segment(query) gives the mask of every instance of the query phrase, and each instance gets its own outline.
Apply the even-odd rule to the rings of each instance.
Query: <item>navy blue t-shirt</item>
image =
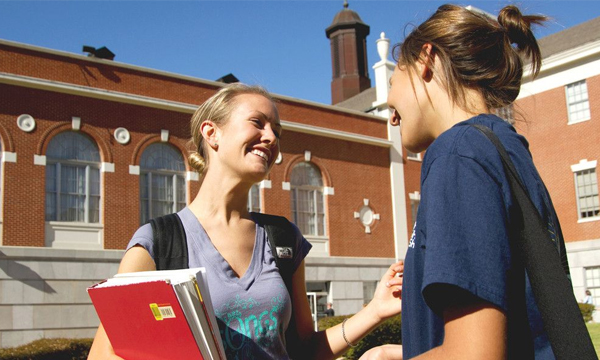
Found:
[[[525,341],[535,348],[535,359],[554,359],[540,316],[523,269],[512,260],[509,241],[511,193],[498,150],[483,134],[468,124],[480,124],[491,128],[505,147],[540,215],[547,221],[550,233],[556,235],[558,221],[549,196],[532,160],[526,139],[517,133],[511,125],[496,116],[487,114],[477,116],[456,125],[439,136],[428,149],[423,160],[421,178],[421,199],[416,222],[406,255],[403,291],[402,336],[405,358],[409,359],[440,345],[444,337],[443,309],[454,302],[461,302],[463,298],[455,295],[467,294],[465,298],[483,299],[501,309],[507,316],[509,325],[508,344],[509,358],[527,358],[514,347],[518,340],[523,341],[523,333],[516,334],[511,325],[520,324],[525,331]],[[519,282],[527,290],[518,297]],[[557,236],[552,235],[556,244]]]

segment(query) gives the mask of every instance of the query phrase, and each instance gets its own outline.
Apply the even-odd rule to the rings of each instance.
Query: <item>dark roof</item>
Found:
[[[359,23],[364,24],[364,23],[360,17],[355,11],[351,10],[348,8],[344,8],[344,9],[337,13],[334,18],[330,27],[336,25],[349,23],[356,24],[354,23]]]
[[[358,14],[354,11],[349,9],[346,1],[344,4],[344,9],[337,13],[334,18],[330,26],[326,30],[326,34],[329,39],[331,33],[339,29],[344,29],[348,28],[361,29],[368,35],[370,28],[367,24],[364,23]]]
[[[564,51],[575,48],[600,39],[600,17],[596,18],[545,37],[539,40],[539,44],[542,54],[542,59]]]
[[[367,112],[373,109],[373,103],[376,99],[376,87],[371,87],[352,97],[334,105],[336,106],[348,109],[355,110],[363,112]]]

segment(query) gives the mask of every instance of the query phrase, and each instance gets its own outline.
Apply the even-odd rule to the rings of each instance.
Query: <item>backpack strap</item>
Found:
[[[294,252],[296,248],[296,233],[292,225],[287,218],[280,216],[258,213],[252,213],[253,217],[265,228],[271,249],[281,276],[290,295],[292,294],[292,284]]]
[[[532,290],[547,334],[553,351],[557,359],[597,359],[596,353],[574,295],[571,283],[568,276],[565,272],[558,250],[551,239],[546,226],[535,206],[531,200],[508,154],[496,135],[487,127],[480,125],[472,125],[486,136],[495,146],[500,154],[515,202],[520,209],[521,218],[517,220],[518,229],[514,229],[519,236],[511,237],[526,268],[530,281]],[[559,249],[565,257],[564,246],[559,245]],[[561,235],[559,241],[563,240]]]
[[[297,248],[297,240],[296,231],[293,226],[287,218],[280,216],[258,213],[252,213],[255,220],[265,228],[274,259],[290,296],[292,299],[292,279],[294,271],[294,252]],[[293,306],[292,307],[292,316],[286,332],[286,347],[290,354],[298,353],[299,339],[297,332]]]
[[[153,230],[153,245],[154,259],[157,270],[167,270],[184,269],[189,268],[187,241],[184,228],[180,218],[176,213],[174,213],[152,219],[149,221]]]

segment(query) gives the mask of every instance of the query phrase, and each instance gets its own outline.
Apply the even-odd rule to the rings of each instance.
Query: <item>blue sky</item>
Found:
[[[0,38],[4,39],[73,53],[82,54],[83,44],[97,47],[106,46],[117,55],[114,61],[210,80],[232,73],[244,82],[262,85],[274,93],[330,104],[331,63],[329,42],[324,31],[331,23],[336,13],[342,9],[343,0],[308,0],[302,1],[280,0],[210,1],[200,0],[178,1],[54,1],[0,0]],[[349,5],[370,27],[370,34],[367,39],[369,65],[379,60],[374,42],[383,31],[393,43],[401,41],[407,24],[417,24],[425,19],[440,5],[449,1],[421,0],[417,1],[397,0],[349,0]],[[518,4],[524,13],[541,13],[554,18],[546,26],[535,31],[539,38],[591,19],[600,16],[600,0],[572,1],[488,1],[453,2],[462,5],[472,5],[495,14],[503,6],[510,3]]]

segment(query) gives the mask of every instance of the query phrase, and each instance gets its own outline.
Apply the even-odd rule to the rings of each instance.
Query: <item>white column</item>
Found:
[[[387,109],[387,99],[389,88],[389,80],[394,70],[395,64],[388,60],[390,40],[385,37],[385,33],[382,32],[379,39],[376,40],[378,53],[380,57],[380,61],[373,65],[375,79],[376,99],[372,106],[379,108],[382,112],[383,108]]]
[[[393,143],[390,149],[390,157],[391,195],[393,211],[394,236],[395,246],[395,259],[404,258],[408,247],[408,230],[406,206],[405,184],[404,179],[403,150],[399,128],[391,126],[388,121],[387,125],[388,131],[388,139]],[[385,38],[383,31],[377,41],[377,48],[380,59],[373,67],[375,75],[376,99],[373,106],[378,108],[378,115],[387,119],[390,117],[390,111],[387,105],[387,98],[389,90],[389,80],[394,70],[395,64],[388,60],[389,52],[389,39]]]

